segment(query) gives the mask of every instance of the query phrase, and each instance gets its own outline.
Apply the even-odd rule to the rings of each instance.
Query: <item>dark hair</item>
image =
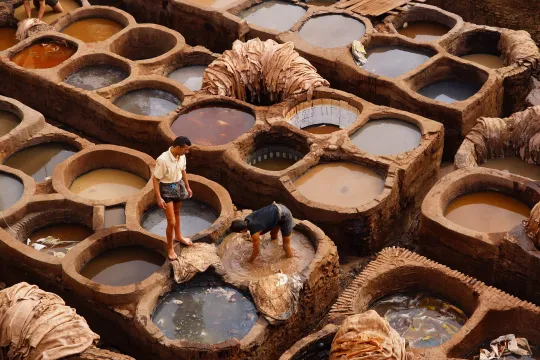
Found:
[[[234,220],[231,225],[229,229],[233,232],[241,232],[247,229],[247,222],[244,220]]]
[[[189,146],[191,146],[192,145],[190,139],[184,136],[180,136],[176,138],[173,143],[173,147],[177,147],[178,146],[182,147],[186,145]]]

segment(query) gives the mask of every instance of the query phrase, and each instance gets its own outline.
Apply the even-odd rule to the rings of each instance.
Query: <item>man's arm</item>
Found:
[[[182,178],[189,196],[189,198],[191,198],[193,194],[193,192],[190,187],[188,179],[186,170],[182,170]]]
[[[40,6],[39,8],[38,19],[41,20],[44,14],[45,10],[45,0],[40,0],[39,2]]]
[[[252,254],[248,261],[250,263],[252,263],[258,256],[260,252],[260,232],[258,232],[256,233],[251,235],[251,238],[253,247]]]
[[[152,179],[154,190],[155,196],[157,200],[158,206],[163,209],[167,208],[166,207],[166,205],[164,201],[161,196],[159,186],[159,180],[153,175],[152,174]]]

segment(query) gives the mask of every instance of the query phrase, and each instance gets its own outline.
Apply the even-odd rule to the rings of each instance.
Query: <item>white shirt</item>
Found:
[[[169,150],[163,153],[157,158],[156,162],[156,166],[154,171],[154,175],[160,182],[165,183],[173,183],[177,182],[182,179],[182,170],[186,170],[186,159],[185,155],[182,155],[177,158],[175,158],[171,151],[170,147]]]

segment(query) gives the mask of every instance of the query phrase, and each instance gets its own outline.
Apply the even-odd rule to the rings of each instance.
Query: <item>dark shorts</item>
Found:
[[[177,203],[181,202],[187,199],[189,196],[184,183],[181,179],[178,183],[160,183],[160,192],[161,196],[166,203],[172,202]]]
[[[277,204],[281,209],[281,217],[279,221],[278,222],[278,226],[280,227],[281,233],[283,237],[290,236],[292,232],[292,231],[296,224],[295,223],[292,214],[288,208],[281,204]]]
[[[46,0],[45,3],[45,4],[51,6],[49,7],[54,7],[57,3],[58,5],[59,0]],[[35,8],[39,8],[39,1],[37,0],[33,0],[33,5],[34,3]]]

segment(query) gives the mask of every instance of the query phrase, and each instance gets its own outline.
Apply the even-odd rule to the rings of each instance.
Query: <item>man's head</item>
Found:
[[[175,139],[171,148],[171,151],[175,156],[179,156],[187,154],[191,145],[191,141],[187,137],[183,136],[180,136]]]
[[[248,231],[248,226],[246,221],[244,220],[234,220],[231,225],[230,229],[232,232],[239,233],[244,233]]]

